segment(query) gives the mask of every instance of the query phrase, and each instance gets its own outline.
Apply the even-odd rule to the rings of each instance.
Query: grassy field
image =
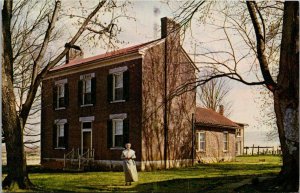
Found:
[[[177,169],[172,169],[164,171],[143,172],[139,172],[139,182],[134,183],[130,186],[124,186],[124,176],[123,172],[96,172],[74,173],[31,173],[30,178],[37,187],[38,190],[41,190],[55,192],[232,192],[234,187],[243,181],[251,179],[257,176],[274,176],[279,172],[281,164],[281,158],[277,156],[249,156],[245,157],[237,157],[236,161],[232,162],[212,164],[200,164],[193,167]]]

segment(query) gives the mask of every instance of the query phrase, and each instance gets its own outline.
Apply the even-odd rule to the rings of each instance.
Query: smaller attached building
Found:
[[[197,161],[206,163],[213,162],[227,161],[231,161],[235,158],[236,154],[236,129],[240,129],[241,127],[221,114],[210,109],[208,109],[197,107],[195,115],[195,134],[196,132],[195,141],[196,157],[195,157]]]

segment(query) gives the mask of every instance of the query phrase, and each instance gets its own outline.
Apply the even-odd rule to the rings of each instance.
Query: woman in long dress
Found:
[[[123,167],[125,175],[125,180],[126,184],[124,185],[131,185],[131,182],[136,182],[138,181],[138,177],[137,173],[136,164],[134,160],[136,158],[134,150],[130,149],[131,148],[131,144],[129,143],[128,142],[125,146],[126,149],[122,151],[121,159],[123,159]]]

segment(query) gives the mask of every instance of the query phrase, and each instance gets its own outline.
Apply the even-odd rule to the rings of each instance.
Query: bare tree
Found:
[[[228,84],[228,82],[224,79],[214,79],[200,86],[199,87],[199,91],[197,94],[200,104],[203,107],[211,109],[217,112],[219,109],[220,105],[223,105],[224,109],[224,115],[227,117],[231,114],[232,110],[232,102],[228,100],[228,95],[231,89]]]
[[[34,0],[16,1],[5,0],[2,12],[3,38],[2,89],[2,102],[3,134],[6,144],[8,174],[3,181],[3,187],[12,187],[27,188],[33,186],[28,177],[28,172],[26,166],[26,158],[24,153],[23,136],[26,126],[30,124],[29,117],[33,115],[39,110],[38,103],[34,103],[39,100],[39,90],[42,79],[46,76],[49,70],[60,62],[69,50],[69,47],[64,47],[65,43],[73,45],[79,40],[84,40],[89,39],[93,41],[99,40],[111,44],[116,39],[116,35],[120,30],[116,24],[117,20],[120,16],[113,11],[118,8],[122,10],[127,2],[120,2],[102,0],[97,3],[97,5],[92,8],[90,13],[82,5],[82,1],[79,2],[82,8],[82,14],[75,17],[66,14],[68,9],[61,9],[62,2],[58,0],[54,2],[50,1],[38,1]],[[74,33],[70,33],[63,39],[64,36],[59,33],[66,30],[64,24],[67,19],[76,22]],[[60,26],[61,31],[55,27]],[[107,13],[112,16],[105,15]],[[54,42],[59,38],[59,41]],[[38,10],[34,12],[31,10]]]
[[[299,40],[298,28],[299,22],[299,2],[284,2],[284,8],[280,2],[257,2],[236,2],[226,3],[226,7],[215,12],[216,17],[221,13],[224,20],[222,26],[216,26],[223,31],[224,39],[218,37],[220,42],[224,42],[223,48],[217,48],[220,50],[208,50],[199,54],[207,59],[202,62],[202,68],[210,69],[213,73],[206,77],[200,76],[195,86],[199,86],[207,82],[216,78],[226,77],[250,86],[263,85],[272,93],[280,142],[283,154],[283,165],[278,179],[281,189],[285,191],[297,191],[299,186],[299,122],[298,118],[299,92],[299,50],[298,46]],[[196,82],[192,82],[180,86],[170,97],[179,95],[184,92],[190,89],[189,87]],[[275,65],[279,69],[278,74],[272,74],[272,65]],[[272,55],[277,55],[280,60],[272,60]],[[242,70],[240,66],[249,66],[248,70]],[[241,41],[245,46],[241,46]],[[231,10],[230,13],[225,11]]]

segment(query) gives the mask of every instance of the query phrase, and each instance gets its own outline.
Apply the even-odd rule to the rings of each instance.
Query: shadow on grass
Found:
[[[245,179],[251,179],[256,177],[260,175],[238,175],[236,176],[217,177],[201,178],[195,178],[175,179],[155,182],[147,183],[135,183],[131,186],[123,186],[119,184],[110,186],[106,185],[99,185],[87,186],[83,184],[81,185],[79,184],[75,186],[78,187],[70,191],[70,187],[58,188],[53,187],[49,188],[36,187],[35,191],[58,192],[137,192],[146,193],[150,192],[157,193],[161,192],[165,193],[169,192],[178,193],[184,192],[188,193],[205,192],[234,192],[234,189],[229,184],[240,182]],[[274,173],[264,175],[274,175]]]

